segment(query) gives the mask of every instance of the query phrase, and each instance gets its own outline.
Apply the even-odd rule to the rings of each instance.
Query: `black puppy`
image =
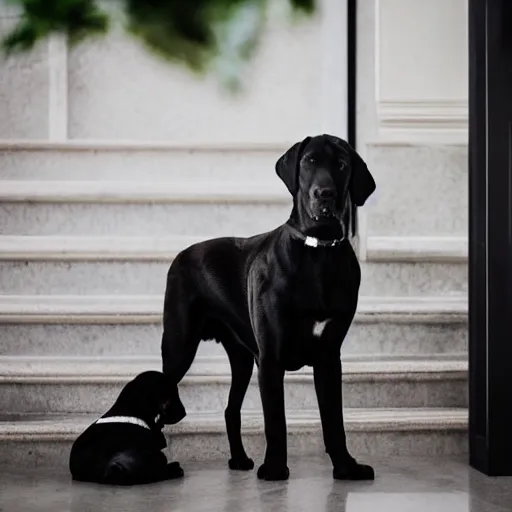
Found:
[[[166,441],[162,431],[164,424],[161,418],[165,413],[166,423],[173,424],[179,422],[186,414],[178,394],[177,388],[162,372],[148,371],[138,375],[124,387],[112,408],[82,433],[73,444],[71,451],[69,465],[73,480],[114,485],[133,485],[150,483],[182,477],[183,471],[178,462],[168,463],[166,457],[161,450],[166,447]]]
[[[297,370],[306,365],[312,366],[326,450],[332,460],[335,479],[374,479],[373,468],[357,462],[349,453],[346,442],[342,408],[340,348],[355,315],[361,278],[361,270],[349,238],[354,222],[356,208],[362,206],[377,187],[365,163],[346,141],[328,134],[307,138],[291,147],[277,162],[276,171],[293,196],[293,209],[288,221],[272,231],[249,238],[219,238],[196,244],[182,251],[174,260],[168,273],[164,309],[164,330],[162,340],[163,371],[178,383],[190,367],[201,339],[215,339],[221,342],[228,355],[232,372],[232,381],[225,418],[231,452],[230,469],[251,470],[254,462],[247,456],[242,443],[240,410],[256,361],[263,409],[267,447],[264,462],[258,471],[258,477],[267,480],[288,479],[284,386],[284,372]]]

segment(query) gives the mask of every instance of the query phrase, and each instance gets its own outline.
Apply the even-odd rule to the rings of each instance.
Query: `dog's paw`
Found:
[[[228,463],[230,470],[248,471],[254,469],[254,464],[253,460],[246,456],[247,457],[241,458],[233,458],[229,459]]]
[[[167,475],[169,479],[173,479],[180,478],[184,476],[184,472],[182,468],[181,467],[179,462],[175,461],[167,464]]]
[[[374,470],[371,466],[357,463],[355,460],[353,460],[346,464],[338,464],[334,466],[333,471],[333,478],[337,480],[367,481],[375,479],[375,474]]]
[[[290,474],[288,466],[282,466],[274,467],[268,464],[263,463],[259,468],[257,472],[257,476],[259,480],[274,481],[280,481],[288,479]]]

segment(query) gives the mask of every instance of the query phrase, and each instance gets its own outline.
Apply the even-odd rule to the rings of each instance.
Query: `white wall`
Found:
[[[452,142],[464,142],[467,136],[468,64],[467,19],[467,0],[375,0],[374,13],[375,33],[374,47],[375,65],[375,96],[379,127],[379,139]]]
[[[395,255],[398,246],[417,254],[426,253],[451,258],[450,247],[456,247],[459,255],[467,251],[468,196],[467,161],[467,109],[468,83],[467,0],[358,0],[357,91],[357,148],[367,162],[377,182],[377,191],[360,212],[360,255],[363,259],[372,248],[385,246]]]
[[[248,72],[246,94],[239,98],[225,97],[213,77],[199,80],[183,69],[172,66],[149,54],[138,42],[117,31],[105,39],[86,44],[70,51],[58,40],[43,43],[32,53],[0,64],[0,139],[111,139],[122,140],[225,143],[269,142],[288,143],[310,133],[325,131],[346,135],[345,0],[321,0],[322,12],[312,21],[293,25],[287,16],[287,0],[274,0],[270,25],[262,47]],[[466,142],[467,131],[467,0],[359,0],[358,93],[365,103],[359,103],[359,124],[364,126],[362,139],[432,142]],[[4,6],[0,10],[0,32],[4,31],[15,22],[13,13]]]
[[[346,136],[346,86],[345,31],[345,0],[322,0],[322,13],[313,20],[293,25],[287,15],[287,1],[271,1],[273,11],[267,34],[249,72],[245,94],[237,98],[229,97],[221,91],[214,77],[199,79],[182,68],[172,66],[147,52],[139,42],[117,30],[104,39],[84,44],[68,52],[63,42],[57,39],[43,43],[31,54],[0,64],[0,139],[91,139],[137,141],[163,141],[186,144],[267,143],[288,143],[315,132],[330,131]],[[4,9],[0,27],[3,31],[15,21]]]

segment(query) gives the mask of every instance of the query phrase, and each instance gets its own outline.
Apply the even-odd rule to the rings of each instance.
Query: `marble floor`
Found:
[[[392,459],[371,461],[377,472],[377,479],[371,483],[352,483],[332,481],[330,466],[324,458],[290,460],[291,479],[287,482],[258,482],[254,471],[247,473],[230,472],[222,461],[204,464],[181,462],[186,474],[183,480],[131,488],[112,488],[71,482],[67,474],[56,472],[35,473],[10,471],[0,468],[0,512],[45,512],[165,512],[179,511],[194,512],[245,512],[258,511],[281,512],[321,512],[325,511],[348,512],[468,512],[508,512],[512,510],[512,478],[488,478],[469,468],[465,460],[443,459]]]

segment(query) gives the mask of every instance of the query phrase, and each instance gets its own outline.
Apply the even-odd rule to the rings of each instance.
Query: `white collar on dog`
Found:
[[[328,240],[324,240],[314,237],[306,235],[299,230],[292,226],[288,224],[288,228],[299,238],[304,241],[304,245],[310,247],[335,247],[341,245],[346,239],[345,235],[339,239]]]
[[[97,424],[114,423],[127,423],[137,425],[146,429],[151,430],[147,423],[139,418],[126,416],[112,416],[98,419],[95,423]]]
[[[306,236],[304,240],[304,245],[311,247],[334,247],[340,245],[345,239],[345,238],[330,240],[322,240],[315,237]]]

